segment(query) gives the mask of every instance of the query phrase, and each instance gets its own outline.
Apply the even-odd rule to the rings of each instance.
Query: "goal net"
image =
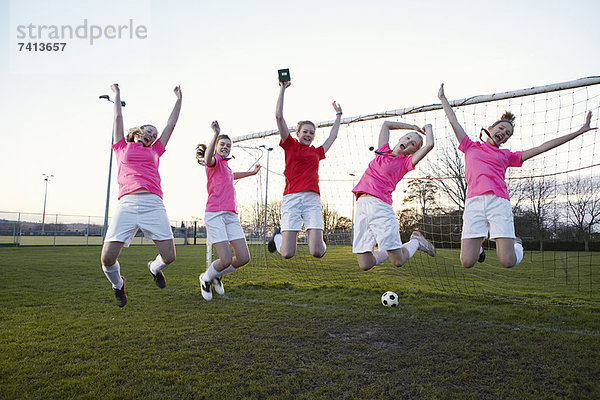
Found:
[[[261,283],[314,287],[374,288],[399,291],[420,291],[519,298],[539,297],[554,301],[571,302],[575,299],[599,301],[600,274],[600,141],[595,131],[589,132],[557,148],[526,161],[522,168],[508,168],[507,180],[514,213],[517,236],[522,237],[526,251],[523,262],[515,268],[505,270],[497,261],[493,242],[486,241],[487,259],[468,270],[460,265],[460,238],[466,189],[464,178],[464,155],[457,150],[458,143],[439,103],[344,118],[337,138],[319,167],[321,196],[328,252],[321,260],[308,255],[305,232],[300,232],[296,257],[287,260],[266,250],[266,243],[279,223],[281,201],[284,185],[284,155],[279,143],[278,130],[272,130],[233,137],[234,170],[250,169],[258,162],[264,167],[257,176],[236,181],[236,191],[240,215],[251,253],[251,263],[227,278],[236,283]],[[402,121],[422,126],[428,123],[433,125],[435,148],[398,185],[393,196],[394,207],[400,224],[402,241],[407,241],[412,231],[418,229],[437,246],[438,255],[433,258],[419,252],[404,266],[397,268],[387,262],[366,272],[360,271],[351,247],[354,200],[351,190],[373,158],[383,120]],[[450,101],[462,126],[472,140],[479,140],[479,131],[497,121],[506,109],[516,114],[514,134],[504,146],[514,151],[531,148],[551,139],[577,130],[583,125],[587,111],[593,112],[592,127],[597,126],[600,106],[600,76],[551,85]],[[314,145],[319,146],[328,135],[333,121],[319,122]],[[392,146],[405,131],[392,131],[389,142]]]

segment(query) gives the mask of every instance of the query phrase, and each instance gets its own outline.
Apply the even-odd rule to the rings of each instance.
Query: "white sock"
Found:
[[[219,273],[215,268],[215,264],[221,259],[216,259],[218,260],[213,261],[207,269],[204,274],[204,281],[210,282],[211,281],[216,278],[219,274]]]
[[[522,260],[524,255],[524,250],[521,243],[515,242],[514,247],[517,260],[515,266],[519,264]]]
[[[150,264],[149,268],[152,274],[156,275],[159,271],[166,267],[169,264],[165,264],[160,254],[159,254]]]
[[[111,283],[113,288],[118,289],[122,289],[124,282],[121,276],[120,271],[120,265],[117,260],[114,265],[108,267],[103,265],[102,268],[107,278]]]
[[[419,245],[419,243],[417,239],[413,239],[408,242],[404,244],[403,244],[402,248],[404,248],[408,251],[409,255],[409,259],[412,258],[418,249]]]
[[[327,250],[327,246],[325,242],[324,241],[322,242],[323,246],[324,251],[323,249],[323,255],[325,254]]]
[[[225,275],[233,272],[236,271],[236,267],[235,269],[232,265],[230,265],[222,271],[220,272],[218,272],[218,277],[220,278]]]
[[[274,242],[276,246],[277,251],[281,254],[282,236],[281,234],[278,234],[274,236]]]
[[[375,259],[375,265],[379,265],[381,264],[389,258],[389,256],[386,250],[378,250],[380,249],[373,251],[373,255]]]
[[[482,254],[484,251],[483,247],[480,247],[480,251],[479,254]]]

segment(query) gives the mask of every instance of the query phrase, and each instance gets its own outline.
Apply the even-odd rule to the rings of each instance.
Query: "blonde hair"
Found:
[[[302,126],[307,124],[313,126],[316,132],[316,126],[313,122],[308,120],[303,120],[305,121],[299,121],[296,128],[296,132],[298,132],[301,130]]]
[[[196,158],[199,164],[201,165],[205,165],[205,161],[204,159],[207,147],[207,145],[203,144],[198,144],[196,147]],[[226,134],[222,134],[217,137],[216,141],[218,144],[218,141],[222,139],[226,139],[232,142],[231,138],[227,135]]]
[[[500,118],[501,119],[497,121],[490,127],[493,127],[498,124],[502,122],[507,122],[514,128],[515,115],[511,112],[509,111],[505,111]]]
[[[142,135],[143,133],[141,128],[139,127],[134,127],[129,129],[127,134],[126,137],[126,141],[129,142],[134,142],[136,134],[137,135]]]

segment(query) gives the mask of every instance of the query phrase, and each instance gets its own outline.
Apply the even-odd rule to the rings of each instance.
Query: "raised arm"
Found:
[[[378,148],[384,145],[389,143],[390,130],[404,129],[407,130],[414,130],[423,133],[422,128],[418,126],[406,123],[393,121],[385,121],[382,125],[379,136]]]
[[[341,106],[334,101],[332,104],[333,107],[336,112],[336,118],[330,132],[329,136],[323,144],[322,146],[325,153],[327,152],[333,143],[336,139],[338,134],[341,121],[342,111]]]
[[[216,120],[211,123],[211,127],[213,130],[214,134],[212,139],[208,145],[205,151],[205,155],[204,160],[205,160],[205,164],[211,167],[215,165],[216,163],[214,156],[215,149],[217,138],[220,133],[220,126]]]
[[[166,148],[167,144],[174,129],[178,119],[181,107],[182,98],[182,94],[180,86],[175,86],[174,92],[177,98],[175,105],[168,120],[167,124],[164,129],[159,139]]]
[[[285,82],[280,82],[280,90],[276,106],[276,119],[277,125],[282,143],[286,140],[290,134],[289,129],[284,119],[283,114],[284,95],[286,88],[290,86],[291,83],[289,81]]]
[[[448,119],[458,141],[460,143],[466,135],[466,133],[462,127],[459,123],[456,116],[445,95],[444,90],[444,85],[442,82],[438,93],[438,97],[441,101],[444,111]]]
[[[578,130],[569,134],[550,140],[536,147],[526,150],[522,152],[521,161],[522,162],[535,156],[554,148],[567,142],[588,131],[598,129],[595,127],[591,129],[590,124],[592,115],[591,111],[587,113],[585,122],[583,126]]]
[[[117,143],[124,138],[124,130],[123,123],[122,108],[120,96],[120,89],[117,83],[111,84],[111,88],[115,94],[114,107],[114,113],[113,136],[113,143]]]
[[[234,172],[233,174],[233,178],[234,180],[243,178],[255,175],[258,173],[261,168],[261,164],[256,164],[253,170],[252,171],[238,172]]]
[[[416,166],[419,161],[421,161],[434,146],[434,139],[433,132],[431,124],[428,124],[423,127],[423,131],[425,131],[426,141],[425,145],[424,145],[412,155],[412,166]]]

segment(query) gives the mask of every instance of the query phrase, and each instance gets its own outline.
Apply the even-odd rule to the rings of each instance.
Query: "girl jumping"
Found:
[[[176,255],[172,231],[162,199],[161,180],[158,170],[160,157],[163,153],[177,122],[181,108],[182,94],[180,87],[175,87],[174,92],[177,99],[166,126],[157,141],[158,131],[153,125],[144,125],[130,129],[126,139],[124,133],[119,84],[112,84],[111,88],[115,94],[114,107],[114,142],[113,146],[118,166],[119,202],[106,233],[101,255],[102,268],[107,278],[111,282],[118,307],[126,306],[125,279],[120,274],[120,265],[117,259],[123,247],[128,247],[138,229],[141,229],[145,237],[154,241],[159,253],[155,259],[148,262],[147,266],[157,286],[162,289],[167,286],[162,269],[175,261]]]
[[[295,255],[297,237],[303,221],[307,231],[308,241],[308,248],[311,255],[318,258],[323,257],[326,251],[326,246],[322,236],[324,227],[320,197],[318,169],[320,160],[324,159],[327,152],[337,137],[341,121],[342,109],[334,100],[332,104],[337,115],[329,136],[321,146],[317,148],[311,145],[315,137],[316,125],[310,121],[300,121],[297,126],[296,133],[298,139],[292,137],[283,116],[284,92],[290,85],[289,81],[280,83],[280,90],[276,108],[276,120],[281,139],[280,144],[285,153],[285,168],[284,173],[286,181],[281,207],[281,229],[276,229],[274,234],[269,243],[268,248],[270,252],[278,251],[284,258],[289,259]]]
[[[217,251],[219,258],[212,262],[205,272],[199,276],[202,296],[206,300],[212,300],[211,285],[219,295],[224,295],[224,289],[221,281],[221,277],[247,264],[251,260],[245,236],[238,218],[233,180],[255,175],[259,172],[261,166],[257,164],[253,171],[233,173],[228,165],[229,156],[231,152],[232,140],[226,135],[220,135],[220,128],[217,121],[213,121],[211,125],[214,135],[208,146],[202,145],[197,146],[197,158],[199,163],[206,166],[208,198],[205,214],[205,221],[207,232],[207,246],[214,245]],[[230,244],[234,254],[233,258],[231,255]]]
[[[514,152],[499,148],[513,135],[515,115],[507,111],[487,129],[481,129],[486,136],[483,143],[473,142],[461,126],[444,93],[443,83],[439,90],[438,96],[459,144],[458,149],[465,154],[465,176],[467,184],[467,198],[464,209],[460,257],[462,265],[467,268],[471,267],[479,260],[483,259],[482,243],[489,234],[490,240],[495,240],[498,259],[502,266],[509,268],[519,264],[523,257],[523,249],[521,240],[515,236],[514,221],[505,178],[507,167],[521,167],[524,161],[567,142],[582,134],[595,128],[590,128],[591,112],[588,112],[584,125],[577,131],[548,141],[536,147],[523,151]]]
[[[394,266],[401,266],[419,250],[431,256],[436,256],[435,247],[418,231],[413,232],[409,242],[402,244],[399,232],[399,225],[392,206],[392,194],[397,184],[406,173],[414,169],[416,165],[434,146],[433,127],[429,124],[423,128],[402,122],[385,121],[381,127],[375,159],[370,162],[368,168],[352,191],[355,195],[357,200],[354,217],[354,228],[353,251],[357,256],[359,266],[364,272],[382,263],[389,258]],[[423,140],[417,132],[409,132],[401,138],[392,150],[389,145],[390,130],[407,129],[425,133],[427,143],[423,147]],[[379,250],[374,250],[376,244]]]

